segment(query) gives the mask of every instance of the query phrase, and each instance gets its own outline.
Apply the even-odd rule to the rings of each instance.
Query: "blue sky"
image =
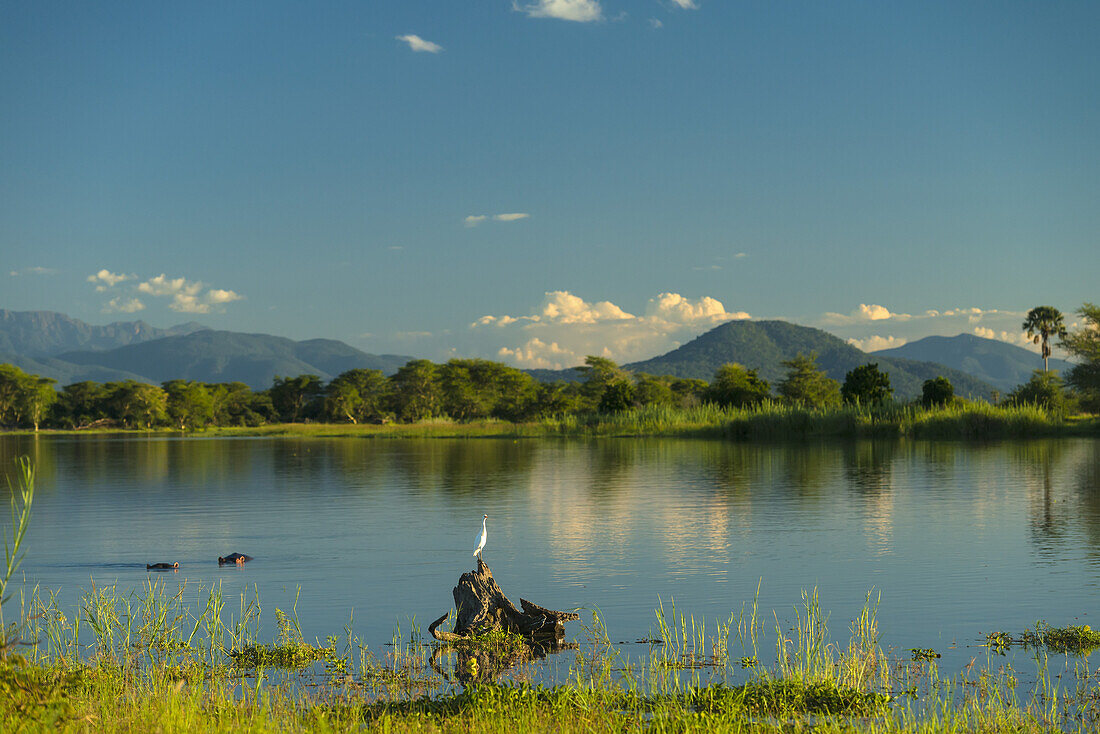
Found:
[[[1100,295],[1100,2],[735,2],[731,0],[500,0],[371,2],[8,3],[0,12],[0,309],[60,311],[93,323],[140,319],[161,327],[193,319],[214,328],[343,340],[365,350],[432,357],[483,356],[526,366],[568,366],[592,352],[626,361],[658,354],[730,318],[781,318],[824,328],[870,349],[934,334],[976,333],[1018,342],[1023,312],[1042,303],[1070,311]]]

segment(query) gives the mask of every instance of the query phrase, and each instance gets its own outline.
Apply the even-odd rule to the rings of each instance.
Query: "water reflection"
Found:
[[[441,440],[124,438],[98,436],[0,436],[0,460],[8,473],[15,455],[30,454],[39,468],[39,489],[25,567],[29,580],[74,593],[92,581],[139,586],[147,562],[180,560],[179,576],[202,583],[256,584],[280,605],[300,587],[303,628],[323,638],[345,624],[351,614],[385,640],[395,619],[436,613],[460,573],[469,568],[482,512],[490,514],[487,559],[505,582],[558,608],[599,607],[617,638],[645,637],[659,595],[697,614],[724,619],[753,595],[761,577],[763,609],[786,609],[802,588],[820,586],[827,606],[841,620],[873,587],[883,592],[882,626],[922,635],[922,647],[996,628],[1016,630],[1041,618],[1055,621],[1085,615],[1100,587],[1100,441],[1082,439],[974,444],[897,441],[815,442],[767,445],[698,440]],[[247,568],[219,571],[215,559],[234,550],[257,557]]]

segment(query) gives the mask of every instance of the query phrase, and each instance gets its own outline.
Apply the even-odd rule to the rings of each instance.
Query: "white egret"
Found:
[[[473,554],[476,558],[480,554],[486,543],[487,537],[486,520],[487,522],[488,514],[483,515],[483,526],[480,534],[477,539],[478,545]]]

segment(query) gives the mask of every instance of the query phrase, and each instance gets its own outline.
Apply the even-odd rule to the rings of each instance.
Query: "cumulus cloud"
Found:
[[[145,309],[145,304],[137,298],[116,297],[110,300],[101,310],[106,313],[118,312],[125,313],[134,313]]]
[[[585,355],[594,354],[625,362],[652,357],[679,346],[682,342],[724,321],[750,318],[744,311],[728,312],[720,300],[705,296],[694,300],[675,293],[662,293],[648,301],[641,315],[632,313],[609,301],[589,301],[567,291],[547,292],[540,306],[528,315],[486,315],[471,324],[471,328],[490,342],[504,345],[491,347],[498,357],[509,359],[520,366],[561,369],[582,363]]]
[[[414,34],[408,34],[394,37],[398,40],[407,43],[410,49],[415,52],[441,53],[444,50],[442,46],[433,42],[424,39]]]
[[[861,322],[886,320],[890,319],[905,320],[912,318],[909,314],[891,312],[887,307],[875,304],[860,304],[858,309],[846,314],[827,312],[821,317],[824,323],[835,325],[840,325]]]
[[[579,22],[591,22],[600,20],[602,16],[602,9],[598,0],[538,0],[532,3],[520,5],[518,1],[514,0],[513,5],[514,10],[526,12],[529,17],[544,18],[551,18]]]
[[[1019,327],[1024,314],[1020,312],[991,308],[957,306],[928,308],[914,314],[894,313],[884,306],[873,304],[860,304],[859,308],[847,314],[827,313],[817,319],[816,324],[825,327],[851,344],[865,351],[876,351],[898,346],[930,335],[955,336],[961,333],[973,334],[1033,349]],[[888,323],[893,336],[882,336],[875,333]]]
[[[1038,351],[1039,347],[1034,344],[1032,339],[1027,336],[1026,332],[1005,330],[998,331],[992,328],[979,326],[974,328],[972,333],[977,336],[984,338],[997,340]]]
[[[907,343],[909,339],[892,336],[882,336],[874,335],[863,339],[849,338],[847,343],[865,352],[874,352],[899,347]]]
[[[671,0],[675,5],[683,9],[698,9],[698,5],[696,4],[694,0]]]
[[[663,22],[658,19],[654,18],[650,18],[648,22],[653,29],[659,29],[663,27]]]
[[[468,227],[474,227],[490,219],[499,222],[511,222],[525,219],[530,217],[529,213],[516,212],[512,213],[504,213],[489,215],[470,215],[464,218],[464,224]]]
[[[572,351],[561,347],[558,343],[552,342],[548,344],[536,337],[529,340],[524,344],[515,348],[501,347],[497,353],[498,358],[511,361],[521,367],[531,369],[561,369],[563,363],[573,364],[583,360]]]
[[[115,286],[119,283],[136,278],[134,275],[117,274],[113,273],[106,269],[102,269],[96,273],[87,277],[87,282],[96,284],[96,292],[103,292]]]
[[[662,293],[655,299],[650,299],[646,311],[647,317],[673,323],[678,323],[687,325],[701,323],[716,324],[726,320],[749,319],[751,314],[742,311],[730,313],[726,311],[724,305],[716,299],[705,296],[694,301],[674,293]]]
[[[137,287],[138,292],[155,297],[166,297],[171,299],[168,307],[177,312],[205,314],[210,312],[214,306],[219,306],[244,298],[233,290],[210,289],[203,293],[204,284],[200,281],[189,281],[184,278],[170,278],[163,274],[142,282]]]

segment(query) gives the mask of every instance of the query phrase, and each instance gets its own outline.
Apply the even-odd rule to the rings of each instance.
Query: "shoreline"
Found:
[[[871,439],[905,438],[973,441],[1100,436],[1100,416],[1064,416],[1034,407],[1000,407],[979,403],[968,405],[937,408],[893,405],[873,408],[852,407],[805,409],[772,404],[752,409],[720,408],[710,405],[681,409],[649,407],[608,414],[577,414],[521,423],[492,420],[459,422],[448,419],[429,419],[415,423],[359,424],[314,423],[285,423],[254,426],[212,426],[196,430],[119,428],[16,430],[2,432],[11,436],[58,435],[155,435],[197,437],[402,438],[664,438],[730,440],[740,442],[819,439]]]

